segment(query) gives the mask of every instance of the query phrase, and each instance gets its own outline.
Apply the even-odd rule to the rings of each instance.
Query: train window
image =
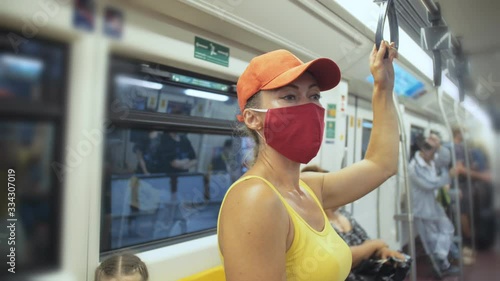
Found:
[[[212,78],[201,77],[187,74],[184,71],[170,68],[164,69],[160,66],[151,67],[150,65],[140,64],[140,67],[132,68],[132,72],[120,67],[125,62],[115,59],[114,64],[115,71],[113,78],[114,97],[117,101],[133,111],[144,111],[167,115],[188,116],[219,119],[235,121],[238,113],[237,101],[233,87],[230,83]]]
[[[118,129],[107,138],[106,154],[105,205],[105,220],[101,245],[105,251],[179,237],[215,229],[221,201],[229,186],[246,171],[246,162],[250,160],[252,146],[247,138],[241,138],[225,135],[190,133],[171,131],[124,129]]]
[[[215,233],[218,214],[223,196],[230,185],[246,171],[252,155],[253,145],[249,138],[234,135],[236,115],[239,111],[233,83],[176,68],[114,56],[110,64],[110,83],[109,116],[111,121],[106,137],[101,226],[101,253],[105,254],[124,249],[145,250]]]
[[[0,40],[0,100],[3,102],[18,100],[25,102],[40,102],[60,104],[60,98],[61,93],[64,89],[65,80],[60,78],[65,76],[65,48],[58,44],[50,42],[38,40],[27,40],[18,45],[14,49],[8,40]],[[0,31],[0,38],[5,39],[7,38],[8,33]]]
[[[364,159],[368,146],[371,134],[372,128],[373,126],[372,121],[364,119],[362,123],[362,152],[361,157],[362,155],[362,159]]]
[[[54,153],[55,129],[54,125],[48,122],[5,121],[0,121],[0,151],[2,151],[2,170],[10,179],[9,189],[3,189],[1,198],[2,204],[1,217],[5,218],[9,224],[15,225],[13,229],[7,229],[17,234],[14,244],[1,243],[0,248],[6,247],[4,252],[9,253],[8,248],[15,246],[15,259],[18,267],[23,268],[38,267],[54,261],[57,251],[54,247],[58,221],[56,215],[59,211],[57,207],[57,191],[51,165],[54,161]],[[10,192],[16,196],[12,201],[7,198],[14,198],[6,193]]]

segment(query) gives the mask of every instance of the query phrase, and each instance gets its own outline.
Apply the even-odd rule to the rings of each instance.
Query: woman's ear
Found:
[[[245,123],[248,128],[254,130],[261,130],[263,126],[263,123],[258,115],[258,113],[248,109],[244,109],[243,113],[242,115]]]

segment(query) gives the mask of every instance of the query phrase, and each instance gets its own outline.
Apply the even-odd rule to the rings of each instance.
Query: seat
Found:
[[[224,270],[222,265],[215,267],[195,274],[178,280],[179,281],[226,281],[225,277]]]

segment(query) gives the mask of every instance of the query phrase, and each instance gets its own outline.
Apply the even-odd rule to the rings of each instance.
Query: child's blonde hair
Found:
[[[104,278],[119,278],[125,276],[133,275],[138,272],[141,277],[141,281],[148,281],[149,275],[147,268],[144,262],[138,257],[134,255],[130,254],[122,254],[115,256],[111,257],[103,261],[97,268],[95,272],[95,281],[100,281]]]

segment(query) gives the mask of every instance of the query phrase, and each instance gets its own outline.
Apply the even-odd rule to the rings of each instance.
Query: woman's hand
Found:
[[[457,161],[455,168],[456,174],[461,175],[465,175],[467,172],[467,170],[463,163],[461,161]]]
[[[374,45],[372,52],[370,56],[370,70],[374,78],[374,86],[380,88],[380,90],[387,91],[392,93],[394,86],[394,76],[393,59],[398,57],[397,50],[394,42],[389,45],[387,41],[382,41],[382,42],[378,51]],[[384,56],[387,49],[389,53],[388,58],[384,59]]]
[[[377,239],[372,239],[367,241],[372,247],[374,247],[375,251],[376,251],[384,247],[387,247],[387,245],[383,240]]]
[[[404,256],[404,255],[397,251],[392,250],[386,247],[383,248],[382,248],[378,251],[377,252],[377,256],[381,259],[386,259],[390,257],[393,257],[400,260],[406,260]]]

